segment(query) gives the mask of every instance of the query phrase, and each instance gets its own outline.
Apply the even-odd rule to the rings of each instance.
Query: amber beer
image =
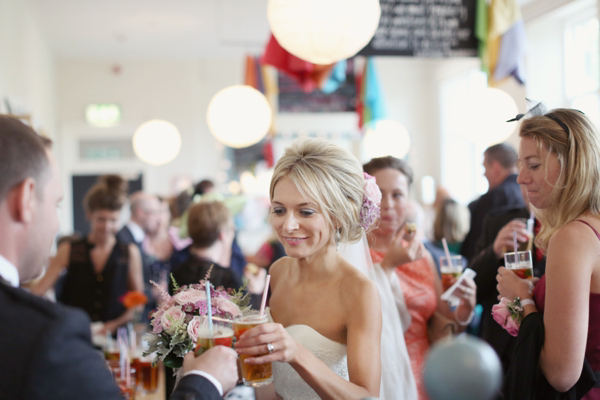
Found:
[[[207,329],[202,329],[199,334],[195,351],[195,356],[199,356],[203,353],[209,349],[219,345],[231,348],[233,347],[233,339],[234,333],[232,329],[227,327],[216,325],[215,323],[213,335],[211,338]]]
[[[146,393],[150,393],[156,391],[158,387],[158,367],[156,366],[153,367],[153,362],[148,359],[142,358],[140,359],[134,359],[133,365],[136,371],[136,385],[137,389]]]
[[[261,364],[248,364],[244,362],[245,359],[262,356],[266,354],[256,355],[245,355],[239,354],[242,377],[245,386],[258,387],[269,384],[273,381],[272,372],[272,362]],[[260,316],[258,312],[252,312],[252,313],[237,317],[234,324],[235,337],[237,341],[243,333],[261,324],[268,322],[268,319],[266,315]]]

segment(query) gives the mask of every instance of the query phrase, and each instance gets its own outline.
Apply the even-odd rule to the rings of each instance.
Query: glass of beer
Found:
[[[243,361],[248,358],[259,357],[267,354],[255,355],[251,355],[239,354],[240,359],[242,378],[245,386],[258,387],[269,384],[273,381],[272,370],[272,362],[261,364],[247,364]],[[250,312],[235,318],[234,325],[235,336],[236,340],[245,332],[261,324],[267,323],[268,319],[266,315],[260,316],[259,311],[252,311]]]
[[[517,252],[504,253],[505,267],[513,272],[522,279],[533,279],[533,271],[531,251],[517,251]]]
[[[233,341],[234,333],[233,329],[223,324],[217,323],[213,323],[213,329],[212,336],[207,323],[204,323],[201,327],[198,333],[198,338],[195,350],[195,356],[200,356],[201,354],[209,349],[219,345],[231,348],[233,347]]]
[[[460,255],[450,255],[451,264],[446,256],[440,256],[440,270],[442,282],[443,290],[445,291],[449,289],[457,280],[460,276],[462,272],[464,265],[465,259]]]
[[[149,356],[136,358],[132,364],[136,371],[136,388],[139,394],[154,393],[158,388],[159,372],[158,365],[153,366],[153,361],[154,357],[151,355]]]

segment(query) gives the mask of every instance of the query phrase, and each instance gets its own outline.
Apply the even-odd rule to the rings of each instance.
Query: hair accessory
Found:
[[[380,218],[380,206],[382,195],[374,177],[364,172],[364,190],[363,201],[360,213],[360,226],[366,231]]]
[[[544,116],[552,120],[558,124],[564,130],[567,135],[570,135],[570,131],[567,125],[553,114],[553,112],[547,112],[546,108],[542,102],[538,102],[535,106],[530,109],[524,114],[520,114],[505,122],[512,122],[521,120],[524,116]],[[581,110],[572,109],[583,114],[584,114]],[[529,102],[533,102],[529,99],[525,99]]]

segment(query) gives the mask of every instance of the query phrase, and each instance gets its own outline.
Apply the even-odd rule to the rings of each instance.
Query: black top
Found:
[[[82,311],[50,302],[19,289],[3,284],[0,280],[0,352],[0,399],[45,400],[112,400],[123,399],[100,353],[92,346],[89,319]],[[205,378],[197,375],[189,375],[182,378],[170,399],[175,400],[191,399],[202,400],[214,400],[221,399],[215,386]]]
[[[214,265],[210,277],[209,281],[216,287],[222,286],[226,289],[238,289],[242,286],[231,269],[222,267],[212,261],[200,258],[190,252],[188,260],[178,265],[173,267],[172,272],[173,277],[179,286],[199,283],[199,281],[204,279],[211,265]],[[172,282],[170,282],[170,291],[173,292]]]
[[[469,209],[471,217],[470,230],[465,238],[461,248],[461,254],[470,261],[476,254],[476,249],[477,243],[482,233],[484,219],[489,212],[500,207],[525,207],[525,205],[517,179],[517,174],[511,174],[498,186],[490,190],[479,198],[469,204]]]
[[[117,318],[127,311],[119,299],[128,291],[127,285],[129,273],[129,253],[128,244],[117,240],[111,252],[101,273],[97,274],[94,270],[90,255],[93,246],[86,237],[71,243],[71,248],[68,266],[63,288],[58,298],[61,303],[83,309],[93,322],[98,321],[106,322]]]

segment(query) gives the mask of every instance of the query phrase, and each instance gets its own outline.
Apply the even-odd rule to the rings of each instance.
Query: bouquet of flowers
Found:
[[[161,296],[158,309],[153,313],[151,322],[152,332],[145,335],[149,347],[142,354],[146,356],[155,353],[156,357],[155,361],[163,361],[165,365],[171,368],[181,368],[184,355],[195,348],[198,338],[198,333],[207,314],[207,304],[206,285],[211,271],[209,270],[204,280],[196,284],[179,287],[173,278],[174,290],[174,296],[169,295],[158,283],[151,282],[158,290]],[[211,311],[213,316],[231,320],[237,315],[249,308],[249,294],[243,295],[243,286],[239,291],[226,290],[222,287],[215,288],[209,283],[211,287],[210,292]]]
[[[515,297],[514,301],[510,301],[503,296],[500,303],[493,306],[492,309],[492,313],[494,320],[500,324],[509,334],[515,337],[517,336],[523,317],[523,309],[519,297]]]

